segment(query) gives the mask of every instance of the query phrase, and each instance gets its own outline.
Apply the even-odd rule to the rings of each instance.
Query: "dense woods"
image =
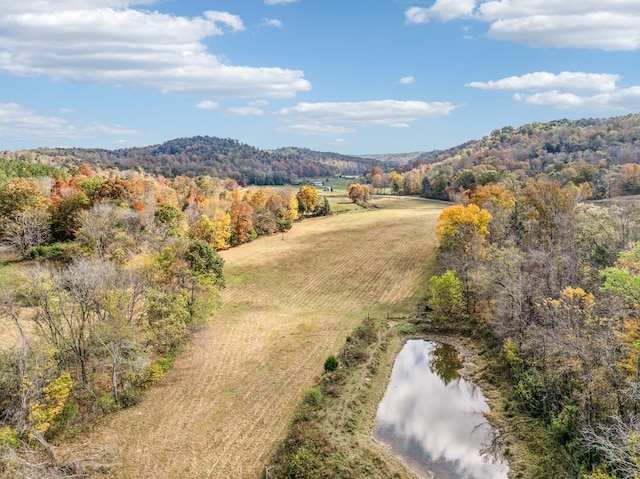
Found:
[[[581,202],[580,190],[571,185],[563,186],[550,176],[528,179],[522,188],[511,183],[474,184],[460,195],[458,204],[444,209],[438,221],[440,275],[432,277],[428,286],[423,313],[430,326],[458,329],[487,340],[493,346],[493,379],[505,387],[504,407],[512,423],[503,432],[503,441],[509,444],[514,436],[523,437],[537,459],[526,466],[530,477],[632,478],[640,475],[640,456],[637,449],[640,364],[639,348],[640,264],[640,208],[632,201]],[[527,423],[526,433],[518,424]]]
[[[568,185],[579,190],[583,198],[603,199],[616,196],[640,194],[640,114],[603,119],[564,120],[526,125],[518,128],[508,127],[496,130],[481,140],[468,142],[447,150],[426,153],[389,173],[375,167],[367,172],[367,180],[376,188],[437,199],[454,200],[472,184],[483,185],[498,182],[506,185],[513,184],[523,185],[527,179],[545,176],[564,186]]]
[[[263,150],[241,143],[236,140],[204,136],[170,140],[160,145],[115,150],[70,148],[41,148],[24,152],[8,153],[4,155],[39,163],[78,166],[85,163],[102,168],[136,169],[143,168],[147,173],[172,177],[183,175],[193,177],[204,175],[227,179],[234,179],[239,185],[280,185],[296,183],[304,178],[340,175],[358,175],[375,164],[375,160],[352,156],[320,152],[299,148],[282,148],[275,150]]]

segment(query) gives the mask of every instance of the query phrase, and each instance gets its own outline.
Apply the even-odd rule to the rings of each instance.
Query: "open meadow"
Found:
[[[269,237],[223,252],[227,285],[221,296],[223,304],[215,313],[210,324],[198,333],[161,382],[150,391],[139,405],[107,417],[73,446],[77,454],[85,454],[95,446],[104,446],[116,463],[115,478],[259,478],[278,443],[283,439],[304,390],[312,384],[321,372],[326,356],[339,352],[351,330],[368,314],[381,315],[413,312],[424,287],[435,245],[435,224],[442,205],[416,199],[383,198],[374,202],[377,208],[298,222],[288,234]]]

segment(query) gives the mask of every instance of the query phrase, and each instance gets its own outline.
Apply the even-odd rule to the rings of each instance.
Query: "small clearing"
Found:
[[[227,287],[222,294],[223,305],[213,316],[211,323],[196,335],[163,380],[148,393],[139,405],[106,418],[88,434],[78,439],[83,454],[93,447],[110,450],[118,467],[107,475],[123,479],[172,478],[258,478],[278,443],[283,439],[304,389],[312,385],[321,372],[326,357],[339,351],[348,335],[364,316],[412,312],[422,291],[435,244],[435,224],[442,205],[416,200],[384,198],[376,201],[377,209],[308,220],[295,224],[290,233],[265,238],[224,252]]]

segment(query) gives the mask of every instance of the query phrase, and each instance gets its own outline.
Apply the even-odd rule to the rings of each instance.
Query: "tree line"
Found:
[[[534,477],[576,477],[596,479],[640,477],[639,421],[640,395],[640,248],[639,208],[635,202],[587,202],[575,187],[561,184],[552,177],[544,176],[527,180],[523,186],[511,183],[473,184],[460,195],[456,204],[443,210],[436,225],[439,238],[438,261],[441,274],[430,278],[423,313],[430,326],[458,329],[487,340],[495,348],[490,368],[501,383],[506,384],[504,404],[506,414],[512,417],[512,428],[503,431],[507,443],[510,433],[526,437],[537,459],[528,472]]]
[[[601,199],[624,195],[640,194],[640,114],[601,119],[563,120],[525,125],[519,128],[507,127],[496,130],[481,140],[468,142],[450,149],[426,153],[402,167],[386,172],[375,166],[366,172],[366,180],[378,190],[454,201],[473,184],[484,186],[491,183],[516,184],[523,186],[529,178],[548,177],[561,185],[579,189],[586,198]]]

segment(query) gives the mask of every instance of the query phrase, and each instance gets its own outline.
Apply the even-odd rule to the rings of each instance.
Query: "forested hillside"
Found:
[[[131,169],[142,168],[149,173],[171,177],[185,175],[193,177],[203,175],[235,179],[240,185],[278,185],[295,183],[301,178],[341,175],[354,175],[362,173],[376,164],[375,160],[332,153],[326,153],[298,148],[282,148],[275,150],[263,150],[241,143],[237,140],[203,136],[170,140],[160,145],[115,150],[72,148],[44,148],[11,154],[15,158],[78,166],[83,163],[102,168],[115,167],[121,169]]]
[[[380,186],[389,186],[407,194],[420,194],[430,198],[453,199],[472,184],[485,185],[492,182],[509,183],[523,185],[527,179],[544,175],[563,185],[569,184],[581,188],[583,193],[595,199],[640,193],[640,114],[601,119],[563,120],[525,125],[519,128],[507,127],[497,130],[481,140],[468,142],[445,151],[426,153],[403,167],[396,169],[402,178],[380,178]]]

